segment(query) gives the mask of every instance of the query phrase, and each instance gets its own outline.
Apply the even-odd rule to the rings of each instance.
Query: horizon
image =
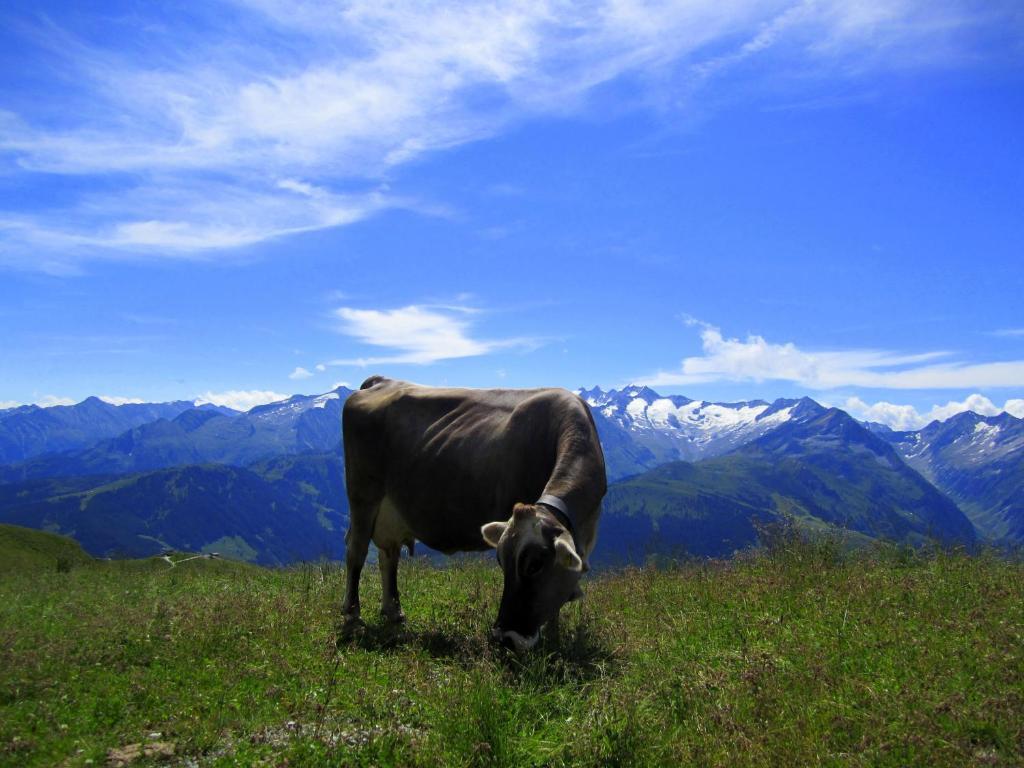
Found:
[[[737,401],[715,401],[681,395],[694,404],[731,406],[758,403],[772,405],[781,401],[794,401],[808,399],[827,409],[840,409],[863,423],[882,425],[897,431],[916,431],[934,422],[942,423],[965,413],[971,413],[983,418],[1007,415],[1024,421],[1024,400],[1008,401],[1005,408],[999,408],[985,398],[981,403],[976,399],[960,402],[951,401],[924,414],[892,413],[875,409],[875,414],[889,420],[883,421],[856,417],[857,407],[849,408],[847,404],[836,404],[807,395],[796,398],[777,398],[770,401],[759,398]],[[280,404],[298,398],[318,398],[343,390],[354,392],[359,388],[340,381],[324,392],[297,392],[271,400],[262,399],[257,404],[248,404],[252,397],[251,391],[216,393],[213,400],[204,397],[186,398],[177,402],[190,402],[194,407],[213,406],[226,408],[240,415],[259,407]],[[649,386],[630,383],[617,388],[602,388],[599,384],[592,387],[582,386],[569,390],[582,396],[598,392],[602,394],[627,394],[634,397],[645,388],[661,399],[679,396],[664,394]],[[158,404],[136,399],[91,395],[78,402],[51,402],[43,404],[24,404],[40,408],[73,407],[94,399],[115,407]],[[0,412],[26,406],[0,404]],[[588,405],[594,406],[588,397]],[[268,396],[273,393],[260,393]]]
[[[1024,417],[1024,272],[1021,261],[1024,148],[1024,18],[1012,2],[794,3],[594,3],[584,10],[550,4],[451,4],[444,9],[355,3],[291,4],[240,0],[185,9],[115,2],[99,7],[14,3],[0,15],[0,307],[1,406],[71,404],[92,395],[119,402],[207,399],[250,407],[344,382],[352,389],[373,372],[434,385],[486,387],[650,385],[656,392],[724,403],[808,396],[860,419],[910,429],[967,410]]]

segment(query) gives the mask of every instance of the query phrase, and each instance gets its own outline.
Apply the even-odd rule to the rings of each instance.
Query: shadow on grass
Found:
[[[485,663],[490,663],[503,669],[514,681],[551,684],[577,681],[584,682],[612,674],[618,667],[617,655],[597,630],[590,617],[584,617],[556,631],[545,631],[540,642],[529,652],[518,654],[492,640],[487,631],[468,632],[457,629],[420,629],[408,624],[393,624],[385,622],[361,624],[351,627],[338,626],[336,646],[339,650],[351,648],[384,653],[423,652],[435,659],[451,661],[467,669]]]

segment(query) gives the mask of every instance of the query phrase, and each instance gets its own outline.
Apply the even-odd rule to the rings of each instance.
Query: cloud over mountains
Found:
[[[952,351],[938,350],[909,354],[888,350],[865,349],[827,350],[805,350],[790,342],[783,343],[771,342],[753,333],[745,339],[727,338],[718,327],[690,318],[686,324],[699,327],[703,355],[685,357],[677,369],[637,378],[639,382],[655,387],[727,381],[742,382],[786,381],[814,390],[829,390],[850,387],[874,389],[946,389],[1016,387],[1024,386],[1024,360],[981,362],[966,361]]]

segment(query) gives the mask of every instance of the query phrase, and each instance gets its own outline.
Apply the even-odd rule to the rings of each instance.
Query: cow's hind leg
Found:
[[[412,536],[404,522],[402,515],[387,496],[381,504],[375,523],[373,538],[378,550],[378,562],[382,583],[382,593],[381,614],[387,622],[398,623],[404,621],[404,615],[401,608],[397,583],[397,575],[402,543],[412,541]]]
[[[399,591],[397,585],[397,575],[400,556],[400,546],[387,546],[378,550],[378,562],[380,570],[382,583],[382,594],[381,615],[389,623],[400,623],[406,621],[400,605]]]
[[[350,625],[358,622],[360,617],[359,586],[362,569],[366,559],[369,545],[380,501],[369,502],[361,501],[357,503],[350,499],[350,517],[349,526],[346,536],[346,594],[343,605],[343,616],[346,624]]]

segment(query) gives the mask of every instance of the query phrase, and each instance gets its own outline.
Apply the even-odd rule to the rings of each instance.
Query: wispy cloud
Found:
[[[991,332],[991,335],[1001,337],[1019,337],[1024,336],[1024,328],[1010,328],[1006,329],[1002,329]]]
[[[335,359],[325,363],[332,366],[361,366],[388,364],[429,364],[442,360],[481,356],[503,349],[535,347],[539,342],[530,338],[481,339],[471,336],[472,322],[479,309],[456,305],[410,305],[400,308],[384,310],[343,307],[334,311],[340,323],[339,331],[366,345],[390,350],[393,354],[357,358]]]
[[[971,48],[971,30],[1007,16],[1000,3],[980,15],[968,2],[908,0],[866,4],[860,0],[744,0],[740,2],[601,0],[579,4],[548,0],[432,4],[236,0],[231,13],[212,10],[149,45],[116,50],[89,45],[51,24],[36,31],[52,63],[61,63],[76,107],[57,119],[27,104],[0,112],[0,156],[7,156],[20,174],[86,175],[103,179],[105,192],[88,192],[63,210],[0,215],[0,258],[4,263],[59,272],[86,258],[197,257],[294,233],[349,224],[394,206],[431,209],[394,193],[384,183],[391,169],[426,154],[488,137],[533,117],[577,113],[601,85],[622,78],[675,83],[676,90],[693,92],[740,62],[759,56],[766,70],[776,61],[814,63],[801,69],[845,77],[857,69],[946,61],[958,50]]]
[[[5,410],[14,408],[18,407],[23,404],[17,401],[8,400],[0,401],[0,410]]]
[[[687,322],[692,326],[699,326],[703,355],[685,358],[677,370],[660,372],[637,380],[652,386],[681,385],[724,381],[743,382],[788,381],[816,391],[850,387],[900,389],[961,389],[1024,386],[1024,360],[972,363],[958,360],[952,352],[939,350],[910,354],[886,350],[862,349],[807,351],[790,342],[772,343],[758,335],[750,335],[746,339],[726,338],[718,328],[692,319]]]
[[[292,380],[302,380],[310,378],[314,376],[312,372],[305,368],[300,366],[295,368],[289,375],[288,378]]]
[[[224,406],[240,411],[247,411],[257,406],[288,399],[289,395],[271,391],[251,390],[231,390],[222,392],[206,392],[195,399],[195,405],[201,405],[207,403]]]
[[[950,401],[943,405],[936,405],[926,411],[919,411],[911,405],[900,405],[882,401],[870,404],[857,397],[848,398],[842,405],[843,409],[860,420],[881,423],[897,430],[912,430],[919,429],[934,421],[944,421],[960,413],[971,411],[986,416],[993,416],[1003,412],[1007,412],[1019,418],[1024,418],[1024,400],[1018,399],[1007,400],[1002,408],[998,407],[988,398],[980,394],[975,393],[960,401]]]

